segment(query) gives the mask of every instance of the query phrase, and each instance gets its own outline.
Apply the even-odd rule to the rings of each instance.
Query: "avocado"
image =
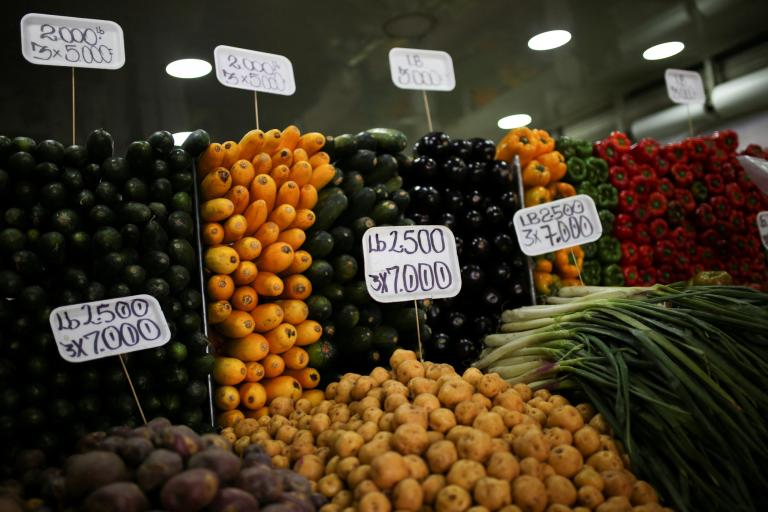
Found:
[[[7,156],[12,152],[13,146],[13,142],[9,137],[4,135],[0,135],[0,161],[4,161]]]
[[[210,136],[205,130],[197,129],[190,134],[182,144],[182,148],[189,153],[192,157],[197,157],[204,151],[205,151],[210,144]]]
[[[322,339],[312,344],[306,348],[309,358],[309,364],[313,368],[320,370],[325,370],[331,367],[336,359],[337,351],[335,346],[327,340]]]
[[[103,284],[97,281],[91,281],[86,288],[84,293],[84,297],[86,301],[94,301],[103,299],[106,295],[106,289]]]
[[[183,305],[180,301],[173,298],[173,296],[170,296],[161,303],[161,307],[165,316],[171,319],[176,319],[183,313],[184,309]]]
[[[190,272],[184,267],[180,265],[172,265],[164,274],[164,278],[168,282],[171,292],[175,294],[183,290],[189,286],[191,279]]]
[[[127,180],[130,176],[130,171],[127,161],[122,157],[114,156],[105,159],[101,166],[104,179],[105,179],[115,184],[120,184]]]
[[[202,305],[202,297],[201,293],[193,288],[188,288],[180,293],[179,296],[180,299],[184,308],[192,310],[198,310]]]
[[[82,168],[88,161],[88,155],[85,147],[78,145],[71,145],[64,149],[63,162],[64,165],[76,168]]]
[[[168,252],[172,262],[180,265],[189,269],[194,269],[196,261],[195,251],[191,244],[187,241],[179,238],[175,238],[170,241],[168,248]]]
[[[164,252],[156,250],[148,250],[142,257],[142,265],[150,276],[159,276],[165,273],[169,269],[171,262],[170,257]]]
[[[136,248],[128,247],[123,247],[119,252],[122,254],[126,261],[126,265],[137,264],[139,261],[139,253]],[[122,244],[125,245],[125,240]]]
[[[17,298],[19,306],[24,310],[29,311],[34,311],[43,307],[46,302],[46,292],[41,286],[35,285],[31,285],[22,289]]]
[[[67,256],[66,245],[66,241],[64,235],[56,231],[50,231],[41,235],[36,244],[38,251],[47,262],[53,263],[59,265],[63,264],[66,260]]]
[[[83,176],[81,172],[77,169],[69,167],[65,167],[61,175],[61,180],[64,185],[71,191],[78,191],[82,189],[85,185],[85,181]]]
[[[166,160],[170,169],[173,173],[185,171],[191,167],[192,163],[192,158],[187,151],[179,147],[176,147],[171,150],[166,159]]]
[[[112,298],[117,298],[129,296],[131,292],[130,288],[124,283],[116,283],[109,287],[107,291],[107,297]]]
[[[342,304],[337,310],[334,316],[334,318],[336,325],[339,330],[346,331],[350,330],[358,324],[360,316],[357,307],[351,304]]]
[[[160,202],[150,202],[148,205],[152,213],[153,218],[158,221],[161,225],[165,226],[167,221],[168,211],[166,205]]]
[[[73,198],[73,206],[82,212],[85,213],[89,212],[96,204],[96,199],[95,195],[91,190],[87,189],[81,189]]]
[[[168,244],[168,235],[161,225],[155,220],[150,220],[145,226],[143,230],[141,243],[143,248],[147,249],[164,250]]]
[[[105,226],[98,229],[93,236],[93,245],[96,250],[100,252],[105,253],[116,251],[120,249],[122,245],[122,237],[119,231],[113,227],[109,226]]]
[[[8,173],[4,170],[0,168],[0,195],[4,194],[8,189],[8,186],[10,181],[10,177]]]
[[[322,295],[315,294],[310,296],[306,301],[309,311],[308,318],[314,320],[322,322],[328,319],[332,314],[332,305],[328,298]]]
[[[81,256],[89,253],[91,244],[91,237],[89,233],[84,231],[77,231],[69,235],[69,247],[72,252]]]
[[[55,181],[46,184],[41,188],[39,197],[41,202],[44,207],[55,210],[61,208],[66,204],[68,196],[65,186],[60,182]]]
[[[201,331],[202,325],[202,320],[199,314],[194,311],[186,311],[182,313],[177,321],[177,325],[180,331],[181,332],[187,334]]]
[[[54,213],[51,220],[51,228],[65,234],[70,234],[77,230],[80,222],[79,216],[73,209],[65,208]]]
[[[157,277],[153,277],[146,280],[144,284],[144,292],[158,299],[166,297],[170,294],[170,288],[168,283],[164,279]]]
[[[184,191],[179,191],[174,194],[171,201],[171,207],[176,210],[192,214],[193,210],[193,203],[192,198],[188,192]]]
[[[150,144],[146,141],[134,141],[130,143],[127,149],[125,158],[134,174],[143,174],[148,170],[153,161],[152,149]]]
[[[120,201],[121,196],[120,195],[119,190],[115,184],[108,181],[101,181],[95,188],[94,192],[97,199],[100,203],[110,206],[113,206]]]
[[[170,203],[173,194],[171,182],[166,178],[157,178],[150,186],[150,198],[154,201],[160,202],[164,204]]]
[[[102,259],[103,268],[107,273],[113,276],[119,275],[123,270],[127,263],[127,259],[125,255],[118,251],[113,251],[104,256],[103,261]]]
[[[1,250],[9,254],[23,249],[26,242],[26,236],[18,228],[10,227],[0,231],[0,250]]]
[[[75,290],[61,289],[57,295],[57,304],[64,305],[69,305],[78,303],[82,302],[82,294]]]
[[[26,152],[31,153],[35,150],[36,144],[35,140],[29,137],[21,136],[17,136],[12,141],[12,149],[15,151],[22,151]]]
[[[7,209],[4,214],[3,219],[9,226],[16,227],[20,229],[25,229],[28,219],[25,210],[19,208],[13,207]]]
[[[168,156],[174,147],[173,135],[167,131],[163,130],[161,131],[157,131],[151,134],[147,139],[147,140],[152,148],[155,157],[164,158]]]
[[[57,164],[49,162],[41,162],[36,165],[33,172],[33,175],[36,180],[43,183],[59,179],[61,174],[61,170]]]
[[[98,129],[93,131],[87,136],[86,143],[86,150],[89,162],[91,162],[100,164],[113,155],[114,147],[114,141],[111,135],[105,129]]]
[[[97,164],[89,163],[81,168],[81,173],[83,177],[85,185],[92,188],[96,186],[101,179],[101,167]]]
[[[170,177],[170,169],[166,161],[161,159],[156,159],[150,164],[149,171],[149,178],[155,180],[155,179],[166,178],[166,179]]]
[[[19,274],[11,270],[0,270],[0,294],[3,298],[16,297],[21,292],[23,285],[23,280]]]
[[[133,177],[127,180],[123,185],[123,198],[129,201],[146,202],[149,196],[146,184],[141,179]]]
[[[78,267],[67,267],[63,273],[63,282],[68,288],[77,289],[85,289],[89,283],[88,276],[82,268]]]
[[[168,216],[166,229],[171,237],[186,239],[191,239],[194,234],[194,221],[190,215],[183,211],[175,211]]]
[[[193,406],[202,404],[208,399],[208,389],[207,384],[202,381],[192,381],[187,386],[185,390],[184,397],[186,403]]]
[[[137,225],[129,223],[122,226],[120,233],[121,233],[123,244],[124,247],[133,248],[137,247],[139,245],[141,238],[141,231]]]
[[[29,211],[29,221],[31,226],[35,229],[41,229],[47,226],[48,221],[50,217],[50,213],[48,209],[39,204],[38,204],[31,207]]]
[[[131,201],[123,204],[121,211],[121,217],[125,222],[133,224],[142,225],[149,221],[152,216],[152,212],[148,206],[140,202]]]
[[[101,226],[115,224],[116,216],[113,210],[107,206],[102,204],[97,204],[90,209],[88,216],[90,221],[96,226]]]

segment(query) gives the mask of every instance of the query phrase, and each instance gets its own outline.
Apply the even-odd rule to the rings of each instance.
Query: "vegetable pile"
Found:
[[[324,512],[351,510],[386,512],[392,510],[434,510],[441,512],[475,510],[531,512],[579,510],[614,511],[662,511],[655,490],[628,471],[620,447],[607,433],[606,421],[586,403],[573,406],[563,397],[541,389],[534,393],[525,383],[512,387],[495,374],[484,374],[472,367],[459,376],[449,364],[420,363],[414,352],[398,349],[390,357],[391,372],[379,366],[368,375],[350,374],[329,385],[324,396],[318,392],[296,401],[283,397],[273,400],[267,416],[242,420],[221,433],[234,444],[236,452],[247,454],[255,443],[271,456],[274,467],[290,467],[313,482],[316,490],[331,501],[320,509]]]
[[[509,163],[495,159],[495,146],[492,141],[483,139],[452,139],[443,132],[432,132],[421,137],[415,145],[413,162],[403,176],[412,200],[408,212],[418,224],[443,224],[454,233],[461,271],[462,289],[458,297],[433,301],[427,312],[427,322],[433,331],[431,341],[426,344],[428,358],[449,362],[465,368],[479,353],[483,336],[496,330],[502,309],[528,303],[530,298],[527,282],[527,261],[521,253],[515,239],[512,216],[520,207],[520,199],[516,190],[516,180]]]
[[[173,337],[164,347],[124,355],[146,415],[164,414],[203,430],[210,420],[204,412],[209,393],[206,379],[213,359],[204,353],[208,343],[201,331],[202,302],[196,271],[199,256],[194,247],[192,152],[207,144],[207,133],[198,130],[185,150],[174,146],[172,135],[164,130],[153,133],[148,139],[131,142],[124,157],[115,155],[113,137],[101,129],[90,132],[85,145],[65,146],[54,140],[35,141],[27,137],[0,137],[0,198],[2,213],[0,235],[0,385],[2,389],[0,436],[13,450],[29,445],[54,453],[92,429],[104,428],[116,422],[134,424],[140,418],[118,359],[112,357],[78,364],[67,363],[59,355],[49,321],[50,310],[59,306],[146,293],[159,300]],[[107,320],[106,316],[93,318],[94,324]]]
[[[610,163],[610,183],[619,190],[619,204],[613,234],[620,240],[621,264],[626,285],[650,285],[656,282],[667,283],[687,279],[700,270],[723,270],[729,272],[736,283],[764,286],[768,279],[765,254],[760,244],[755,218],[758,211],[768,208],[768,199],[750,180],[735,157],[739,139],[735,132],[727,130],[705,137],[694,137],[663,146],[651,139],[644,139],[634,144],[622,133],[615,132],[595,145],[595,152]]]
[[[201,191],[200,215],[204,223],[200,231],[205,245],[204,264],[208,273],[206,287],[208,323],[213,326],[212,340],[218,349],[212,376],[217,385],[213,400],[220,411],[218,425],[226,426],[263,407],[276,396],[300,396],[303,389],[310,389],[319,385],[320,377],[316,369],[309,367],[309,355],[304,348],[318,341],[322,333],[321,324],[308,318],[309,309],[305,301],[312,292],[312,283],[302,274],[312,265],[312,256],[301,248],[306,239],[305,231],[316,222],[315,209],[319,193],[336,175],[328,155],[322,151],[326,136],[316,132],[301,134],[298,128],[291,125],[282,130],[251,130],[238,142],[211,143],[199,158],[197,168]]]
[[[86,435],[78,442],[78,453],[67,457],[63,468],[45,467],[45,455],[39,450],[26,451],[16,462],[24,485],[23,489],[8,487],[0,498],[0,509],[12,512],[26,510],[81,510],[85,512],[138,512],[161,508],[169,512],[190,512],[202,510],[213,512],[262,512],[314,511],[327,501],[322,495],[313,492],[307,479],[291,471],[273,468],[270,458],[256,446],[251,447],[240,457],[232,453],[231,446],[222,436],[211,434],[199,435],[185,425],[173,426],[167,419],[157,418],[138,428],[118,427]]]
[[[745,287],[697,283],[727,282],[730,278],[724,273],[697,273],[692,284],[682,283],[641,288],[574,287],[560,290],[560,296],[549,299],[553,305],[532,306],[504,312],[502,333],[486,337],[487,349],[475,366],[497,372],[510,383],[528,383],[534,388],[569,388],[588,399],[622,441],[638,474],[650,480],[680,510],[764,510],[766,475],[761,469],[768,463],[768,426],[765,421],[768,356],[768,295]]]
[[[313,262],[306,273],[315,291],[308,301],[310,317],[322,323],[324,328],[323,338],[310,352],[310,360],[331,380],[347,371],[365,371],[385,361],[398,345],[415,346],[417,342],[415,311],[411,303],[378,304],[371,299],[365,284],[361,240],[366,230],[375,226],[413,224],[404,214],[412,198],[401,188],[403,181],[400,174],[411,162],[401,151],[407,146],[403,132],[386,128],[373,128],[354,135],[344,134],[330,139],[327,149],[337,169],[335,185],[322,193],[315,210],[318,220],[309,234],[306,249],[313,256]],[[419,311],[422,340],[428,339],[430,335],[423,312]]]

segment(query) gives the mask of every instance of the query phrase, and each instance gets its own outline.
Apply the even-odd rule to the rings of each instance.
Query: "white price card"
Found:
[[[71,17],[33,13],[28,13],[21,20],[21,39],[22,53],[25,59],[33,64],[44,65],[103,69],[114,70],[121,68],[125,62],[125,51],[123,31],[119,24],[108,20]]]
[[[756,219],[757,224],[761,240],[764,247],[768,250],[768,211],[762,211],[757,214]]]
[[[461,276],[454,235],[447,227],[439,225],[427,225],[423,226],[394,226],[369,228],[364,234],[362,239],[366,287],[373,300],[388,303],[415,299],[438,298],[446,298],[456,296],[461,288]]]
[[[215,48],[214,55],[216,75],[219,82],[228,87],[289,96],[294,94],[296,90],[293,68],[290,60],[286,56],[221,45]]]
[[[69,362],[76,363],[162,346],[170,340],[171,334],[158,301],[150,295],[138,295],[63,306],[55,309],[51,312],[49,320],[58,349],[62,358]]]
[[[420,49],[400,48],[391,48],[389,55],[389,61],[392,81],[396,87],[403,89],[417,90],[452,91],[456,86],[452,57],[446,52]]]
[[[705,104],[706,98],[704,88],[701,76],[698,72],[670,68],[665,71],[665,79],[668,96],[673,102],[681,104]]]
[[[543,204],[521,209],[514,214],[513,219],[516,234],[519,245],[523,253],[529,256],[535,256],[574,246],[593,242],[599,239],[602,234],[602,227],[594,200],[586,195],[578,195]]]
[[[756,157],[746,155],[742,155],[736,157],[749,177],[764,194],[768,194],[768,160]]]

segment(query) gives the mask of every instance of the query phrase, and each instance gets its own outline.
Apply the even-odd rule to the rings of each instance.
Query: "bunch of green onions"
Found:
[[[486,348],[475,367],[498,373],[510,383],[527,383],[534,388],[567,389],[590,401],[623,442],[635,470],[660,489],[678,510],[767,510],[768,482],[765,472],[768,454],[768,294],[738,286],[691,286],[683,284],[637,288],[565,287],[548,305],[531,306],[503,312],[501,333],[486,337]]]

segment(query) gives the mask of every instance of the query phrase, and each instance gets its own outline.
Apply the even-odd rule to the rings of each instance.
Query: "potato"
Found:
[[[259,504],[253,496],[247,492],[241,489],[233,487],[227,487],[220,490],[211,504],[208,508],[211,512],[259,512]]]
[[[600,413],[596,413],[589,421],[588,424],[596,430],[601,434],[606,434],[610,433],[610,428],[608,424]]]
[[[328,503],[324,505],[319,509],[319,512],[339,512],[342,510],[342,506],[339,505],[335,503]]]
[[[401,455],[395,452],[390,451],[376,457],[371,463],[371,480],[376,484],[379,489],[391,489],[397,482],[409,476],[409,468]]]
[[[363,496],[358,505],[358,510],[361,512],[389,512],[391,509],[391,504],[388,498],[382,492],[370,492]]]
[[[573,436],[570,431],[559,427],[545,428],[543,432],[545,440],[546,440],[551,448],[561,445],[571,445],[573,440]]]
[[[456,426],[456,419],[454,413],[450,409],[444,408],[439,408],[429,413],[428,421],[429,427],[432,430],[443,433],[447,432]]]
[[[352,401],[351,392],[355,384],[353,380],[347,378],[343,378],[339,383],[336,391],[334,400],[339,404],[346,404]]]
[[[335,399],[339,383],[337,382],[331,382],[326,388],[325,393],[325,397],[327,400],[331,400]]]
[[[404,424],[416,424],[426,429],[428,426],[428,414],[426,410],[420,407],[406,403],[399,406],[394,412],[394,421],[396,427]]]
[[[379,407],[369,407],[362,412],[362,419],[367,422],[371,422],[377,425],[378,429],[378,424],[380,420],[384,413]]]
[[[421,486],[417,480],[413,478],[406,478],[396,484],[392,494],[392,504],[396,510],[401,510],[418,511],[423,502],[423,491]]]
[[[323,432],[327,430],[331,422],[329,416],[326,414],[320,413],[312,416],[311,424],[310,425],[310,429],[313,435],[318,436]]]
[[[603,503],[596,508],[596,512],[631,512],[632,508],[628,498],[624,496],[616,496],[608,499]]]
[[[488,508],[482,506],[476,505],[471,507],[465,512],[490,512]]]
[[[498,452],[509,452],[511,449],[510,445],[507,441],[502,438],[491,438],[491,453]]]
[[[286,469],[290,467],[290,459],[285,455],[277,455],[272,457],[272,464],[275,468],[282,469]]]
[[[473,430],[472,427],[465,426],[461,425],[457,425],[450,430],[446,435],[446,439],[447,439],[455,444],[457,444],[459,440]]]
[[[370,469],[371,469],[369,465],[364,464],[359,466],[350,472],[346,480],[349,487],[354,489],[358,487],[361,481],[369,480],[370,476]]]
[[[335,432],[332,430],[330,430],[330,424],[329,429],[321,432],[317,435],[316,442],[317,447],[330,447],[331,444],[334,437]]]
[[[433,411],[440,408],[440,402],[434,394],[426,393],[417,394],[413,400],[413,406],[418,407],[426,411],[427,415]]]
[[[446,479],[444,475],[433,474],[429,476],[421,483],[423,494],[423,503],[430,504],[434,503],[438,491],[447,485]]]
[[[456,375],[456,373],[452,366],[442,363],[440,364],[434,364],[428,367],[425,366],[426,374],[426,378],[437,381],[443,376],[449,375],[451,376]],[[439,389],[439,383],[438,386]]]
[[[369,442],[378,431],[378,426],[375,422],[371,421],[366,421],[355,430],[362,438],[364,442]]]
[[[515,453],[519,458],[533,457],[540,461],[545,461],[549,455],[549,446],[542,433],[535,429],[529,429],[522,435],[514,439],[513,446]]]
[[[187,470],[172,477],[163,485],[160,496],[163,507],[170,512],[196,511],[202,509],[213,501],[219,488],[219,480],[216,473],[208,469],[197,468]],[[252,471],[257,468],[249,468],[244,471]]]
[[[469,492],[460,486],[454,485],[447,485],[438,491],[435,501],[435,508],[436,512],[462,512],[468,509],[471,505],[472,500]]]
[[[545,478],[545,483],[550,503],[560,504],[569,506],[575,503],[577,498],[577,491],[573,484],[569,479],[559,475],[552,475]]]
[[[369,376],[362,376],[357,379],[351,391],[350,395],[353,400],[360,400],[366,397],[367,393],[377,385],[376,380]]]
[[[547,507],[545,512],[572,512],[572,509],[568,506],[562,504],[554,503],[552,504],[551,504]]]
[[[66,483],[67,494],[73,497],[80,497],[98,488],[111,483],[128,480],[128,471],[123,461],[117,454],[107,451],[101,451],[97,450],[71,456],[67,459],[64,472]]]
[[[494,406],[490,411],[499,415],[502,419],[506,428],[510,429],[519,424],[522,424],[526,417],[523,413],[516,411],[512,411],[507,409],[500,406]]]
[[[194,455],[188,460],[188,469],[201,468],[209,469],[216,474],[220,482],[227,482],[234,479],[239,473],[241,466],[241,462],[240,458],[231,452],[215,448],[210,448]]]
[[[284,424],[278,431],[275,436],[275,440],[281,441],[286,444],[289,444],[293,442],[293,439],[298,430],[297,428],[289,424]]]
[[[324,475],[324,468],[321,460],[317,455],[309,454],[305,454],[296,461],[293,467],[294,471],[310,480],[315,481],[319,480]]]
[[[409,391],[407,386],[397,380],[393,379],[389,379],[382,384],[381,388],[383,389],[385,396],[389,396],[394,394],[398,394],[402,395],[407,398],[409,395]]]
[[[149,503],[145,495],[137,485],[131,482],[116,482],[104,486],[97,489],[88,495],[83,504],[83,508],[84,512],[143,512],[149,508]]]
[[[379,492],[379,489],[376,485],[372,480],[363,480],[355,487],[353,493],[354,499],[359,501],[362,497],[369,493],[374,492]]]
[[[362,436],[355,432],[343,432],[336,440],[333,447],[335,453],[342,457],[356,456],[358,452],[365,442]]]
[[[354,497],[351,491],[347,490],[342,490],[337,493],[332,499],[332,503],[341,507],[346,507],[352,505]]]
[[[421,456],[411,454],[403,457],[408,467],[410,476],[420,481],[427,477],[430,473],[426,463]]]
[[[499,510],[499,512],[523,512],[518,506],[514,505],[509,505]]]
[[[328,416],[330,419],[331,423],[336,422],[345,422],[349,421],[350,417],[350,412],[348,407],[344,404],[335,404],[329,409]]]
[[[494,405],[499,406],[509,411],[523,412],[524,408],[524,401],[518,392],[514,389],[507,389],[507,390],[495,396],[493,402]]]
[[[410,405],[406,396],[398,393],[394,393],[387,396],[384,402],[384,410],[387,412],[394,412],[398,408],[403,405]]]
[[[575,485],[580,488],[586,485],[589,485],[594,487],[600,491],[602,491],[604,487],[604,483],[602,477],[595,469],[588,465],[585,465],[573,478]]]
[[[475,392],[472,396],[471,400],[479,405],[483,408],[487,410],[491,409],[493,405],[491,400],[483,394]]]
[[[231,450],[232,446],[230,442],[222,436],[215,434],[209,433],[201,436],[203,444],[203,449],[214,447],[223,449],[227,450]]]
[[[406,385],[411,381],[409,380],[419,377],[425,377],[425,370],[423,364],[417,360],[405,360],[400,365],[395,368],[395,373],[397,380]]]
[[[627,472],[623,470],[610,470],[600,473],[604,483],[603,492],[605,496],[611,497],[616,496],[624,496],[628,498],[632,495],[633,489],[633,483],[627,475]]]
[[[473,386],[477,386],[478,383],[484,374],[478,369],[473,367],[471,367],[466,369],[462,375],[463,379]]]
[[[494,452],[487,461],[487,472],[488,476],[508,481],[511,481],[518,476],[520,470],[517,458],[512,454],[508,452]]]
[[[447,483],[459,486],[468,490],[472,490],[476,482],[482,477],[486,476],[485,469],[479,462],[472,460],[457,460],[451,467],[446,478]]]
[[[601,450],[593,454],[587,459],[587,463],[599,472],[615,469],[623,469],[624,466],[620,456],[615,452],[607,450]]]
[[[416,353],[412,351],[398,348],[394,351],[390,357],[389,362],[391,368],[396,371],[397,368],[402,362],[410,360],[417,360]]]
[[[522,459],[519,463],[520,469],[520,473],[525,475],[532,476],[538,479],[543,481],[543,464],[536,459],[532,457],[527,457]]]
[[[340,460],[339,461],[336,467],[336,472],[342,480],[346,480],[349,474],[355,469],[360,466],[360,462],[357,458],[353,457],[347,457]]]
[[[437,381],[423,377],[415,377],[408,382],[408,388],[411,395],[415,397],[422,394],[435,396],[438,390]]]
[[[484,432],[492,437],[498,437],[507,431],[502,418],[497,413],[484,411],[477,415],[472,425],[476,429]]]
[[[389,371],[382,367],[376,367],[370,372],[370,376],[374,379],[377,385],[381,385],[384,381],[388,380],[391,376]]]
[[[153,450],[154,446],[149,439],[142,437],[132,437],[124,439],[118,450],[118,452],[125,462],[132,466],[135,466],[141,463]]]
[[[490,510],[496,510],[505,506],[511,504],[511,492],[509,482],[503,480],[490,477],[483,477],[476,482],[473,493],[475,501],[480,505],[485,507]]]
[[[520,475],[512,483],[512,492],[515,504],[519,506],[527,512],[542,512],[545,508],[547,504],[547,499],[546,489],[543,483],[538,479],[534,477],[526,475]]]
[[[480,430],[474,429],[470,429],[466,435],[462,436],[456,444],[459,457],[465,459],[475,460],[480,462],[484,462],[490,456],[492,447],[490,435]]]
[[[583,458],[581,454],[575,447],[568,445],[560,445],[551,450],[548,458],[548,462],[554,469],[557,474],[570,478],[577,474],[583,465]]]
[[[251,418],[246,418],[235,423],[233,427],[235,434],[238,438],[245,436],[249,436],[258,429],[258,420]]]
[[[267,466],[261,465],[243,469],[236,479],[236,487],[240,488],[253,495],[260,503],[277,501],[281,497],[283,484],[282,476]]]
[[[428,437],[429,443],[430,445],[434,443],[444,439],[445,437],[443,433],[431,430],[430,430],[426,432]]]
[[[633,486],[630,498],[632,505],[646,505],[658,503],[658,497],[654,488],[648,483],[644,481],[636,481]]]
[[[360,414],[367,409],[371,407],[380,408],[381,403],[379,399],[373,396],[364,396],[360,401],[354,402],[350,407],[351,411],[353,407],[356,414]]]
[[[581,452],[583,456],[588,457],[600,449],[600,435],[594,428],[588,425],[585,425],[573,433],[573,445]]]
[[[497,373],[488,373],[483,375],[477,385],[477,391],[491,399],[510,388],[509,384],[502,379]]]
[[[573,433],[584,426],[584,421],[579,411],[574,407],[570,405],[562,405],[553,409],[547,420],[547,427],[561,427]]]
[[[594,487],[589,485],[586,485],[579,488],[577,492],[578,499],[578,503],[590,509],[594,509],[605,501],[602,493]]]
[[[467,426],[472,425],[475,419],[484,409],[476,402],[470,400],[459,403],[455,408],[454,413],[458,424]]]
[[[426,456],[427,462],[432,473],[444,473],[449,470],[454,463],[458,458],[457,452],[455,446],[452,442],[445,440],[432,444],[427,451]]]
[[[319,492],[328,498],[332,498],[336,494],[343,489],[343,483],[337,474],[330,474],[323,477],[318,481],[317,486],[318,492]]]
[[[420,454],[424,452],[430,444],[427,435],[425,427],[417,423],[403,423],[395,431],[391,440],[391,445],[393,449],[404,455],[411,454]],[[397,422],[397,413],[394,414]]]
[[[450,377],[447,381],[443,383],[438,392],[438,398],[443,405],[449,408],[453,408],[462,402],[470,400],[475,389],[470,384],[458,377]]]
[[[375,438],[373,439],[361,447],[358,453],[358,457],[363,464],[368,464],[380,455],[384,454],[390,450],[390,443],[389,439],[384,440]]]

